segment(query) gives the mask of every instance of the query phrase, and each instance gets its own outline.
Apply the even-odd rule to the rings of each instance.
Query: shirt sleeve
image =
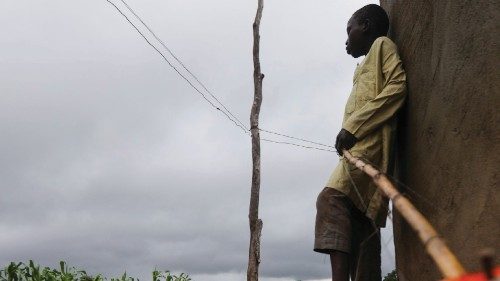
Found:
[[[343,128],[355,135],[357,139],[362,139],[378,128],[391,118],[403,104],[406,92],[406,76],[395,45],[382,41],[376,50],[375,58],[376,68],[383,69],[381,73],[383,78],[381,80],[383,87],[376,97],[369,101],[361,108],[353,113],[344,123]]]

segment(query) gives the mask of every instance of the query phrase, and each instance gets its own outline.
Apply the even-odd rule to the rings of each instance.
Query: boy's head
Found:
[[[384,9],[378,5],[374,4],[369,4],[356,11],[347,23],[347,30],[348,38],[346,42],[346,52],[356,58],[367,54],[374,40],[379,37],[386,36],[389,28],[389,19]]]

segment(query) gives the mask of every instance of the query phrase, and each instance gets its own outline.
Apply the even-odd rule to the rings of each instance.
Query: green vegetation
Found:
[[[84,270],[78,270],[73,267],[69,268],[65,262],[61,261],[59,270],[47,267],[41,268],[31,260],[30,260],[28,265],[21,263],[16,263],[12,262],[6,267],[0,270],[0,281],[109,281],[138,281],[140,279],[127,276],[126,271],[121,277],[108,279],[100,274],[93,276],[88,275]],[[159,271],[155,269],[152,273],[153,281],[191,281],[191,278],[187,274],[183,273],[179,275],[173,275],[168,271]]]
[[[393,271],[389,273],[384,277],[383,281],[398,281],[397,273],[396,270],[393,270]]]
[[[138,281],[140,279],[127,276],[126,271],[121,277],[108,279],[100,274],[93,276],[88,275],[85,270],[78,270],[73,267],[69,268],[64,261],[61,261],[59,270],[46,267],[42,268],[31,260],[30,260],[28,265],[21,263],[17,263],[11,262],[8,266],[3,269],[0,269],[0,281]],[[168,271],[159,271],[155,269],[152,273],[152,281],[192,281],[188,274],[182,273],[179,275],[173,275]],[[397,274],[395,269],[384,277],[383,281],[398,281]]]

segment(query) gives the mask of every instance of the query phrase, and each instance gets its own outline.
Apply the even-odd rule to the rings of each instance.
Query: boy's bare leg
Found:
[[[330,252],[330,257],[332,273],[332,281],[349,281],[349,254],[345,253],[346,252],[336,251],[335,250]]]

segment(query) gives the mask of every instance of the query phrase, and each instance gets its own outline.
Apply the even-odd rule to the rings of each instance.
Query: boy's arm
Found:
[[[382,71],[385,78],[385,86],[379,94],[374,99],[369,101],[360,109],[354,112],[344,123],[343,128],[353,134],[359,140],[372,132],[393,116],[402,105],[404,101],[406,86],[406,76],[404,71],[395,46],[389,46],[382,44],[378,55],[378,61],[382,66]]]

